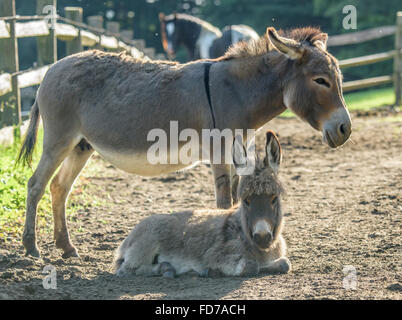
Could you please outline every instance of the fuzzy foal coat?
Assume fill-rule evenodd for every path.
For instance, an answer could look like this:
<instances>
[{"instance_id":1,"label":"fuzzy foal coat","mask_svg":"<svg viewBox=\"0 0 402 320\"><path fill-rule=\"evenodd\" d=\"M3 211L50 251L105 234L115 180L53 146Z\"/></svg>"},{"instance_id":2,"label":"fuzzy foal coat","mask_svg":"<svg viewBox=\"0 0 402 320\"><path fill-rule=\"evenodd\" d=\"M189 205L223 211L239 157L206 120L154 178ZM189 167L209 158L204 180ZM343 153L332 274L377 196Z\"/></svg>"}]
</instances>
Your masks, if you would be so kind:
<instances>
[{"instance_id":1,"label":"fuzzy foal coat","mask_svg":"<svg viewBox=\"0 0 402 320\"><path fill-rule=\"evenodd\" d=\"M256 262L258 266L264 266L267 261L272 261L284 256L286 252L286 244L281 234L274 245L267 251L261 251L246 238L242 231L240 212L223 211L216 210L204 211L200 210L169 214L160 214L154 215L140 222L132 231L119 248L116 255L115 266L118 275L133 273L137 275L156 275L157 263L169 262L175 269L178 274L194 271L201 275L208 269L227 275L241 276L254 275L259 272L255 265L247 265L248 261Z\"/></svg>"},{"instance_id":2,"label":"fuzzy foal coat","mask_svg":"<svg viewBox=\"0 0 402 320\"><path fill-rule=\"evenodd\" d=\"M205 210L189 211L171 214L156 214L145 219L136 226L116 251L115 264L117 275L133 274L138 275L155 275L160 273L160 264L166 262L170 264L178 274L194 271L203 276L206 270L229 276L239 276L256 275L260 271L275 272L287 272L291 266L286 257L286 244L281 234L282 226L282 215L279 201L278 208L278 223L275 227L273 244L267 249L259 249L251 239L246 215L243 211L243 204L228 210ZM271 168L265 168L261 163L255 167L254 174L241 177L237 195L241 201L252 195L271 194L280 195L282 188ZM276 261L276 267L271 266Z\"/></svg>"}]
</instances>

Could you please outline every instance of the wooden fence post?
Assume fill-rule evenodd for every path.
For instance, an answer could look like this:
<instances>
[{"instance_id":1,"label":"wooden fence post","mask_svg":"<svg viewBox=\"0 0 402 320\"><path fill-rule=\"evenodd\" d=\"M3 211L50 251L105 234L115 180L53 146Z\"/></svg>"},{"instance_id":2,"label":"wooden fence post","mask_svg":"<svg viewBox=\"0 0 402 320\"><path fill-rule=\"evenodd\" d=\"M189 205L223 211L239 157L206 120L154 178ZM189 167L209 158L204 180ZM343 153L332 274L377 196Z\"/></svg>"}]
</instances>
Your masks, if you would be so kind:
<instances>
[{"instance_id":1,"label":"wooden fence post","mask_svg":"<svg viewBox=\"0 0 402 320\"><path fill-rule=\"evenodd\" d=\"M40 66L52 64L57 61L57 41L55 29L53 28L53 24L57 21L49 21L49 35L45 36L37 37L37 41L38 63ZM57 2L56 0L37 0L37 7L36 11L38 15L51 15L51 10L46 10L46 6L53 6L54 14L56 14Z\"/></svg>"},{"instance_id":2,"label":"wooden fence post","mask_svg":"<svg viewBox=\"0 0 402 320\"><path fill-rule=\"evenodd\" d=\"M83 50L81 38L81 29L79 29L79 32L78 37L70 41L66 41L66 55L69 55L80 52ZM83 22L83 9L80 7L65 7L64 10L66 18L81 23Z\"/></svg>"},{"instance_id":3,"label":"wooden fence post","mask_svg":"<svg viewBox=\"0 0 402 320\"><path fill-rule=\"evenodd\" d=\"M396 52L394 62L394 80L395 100L395 104L398 106L402 104L402 96L401 98L402 92L402 52L401 54L402 46L402 11L398 11L396 17L396 25L395 42L395 46Z\"/></svg>"},{"instance_id":4,"label":"wooden fence post","mask_svg":"<svg viewBox=\"0 0 402 320\"><path fill-rule=\"evenodd\" d=\"M0 70L9 73L13 74L11 79L12 83L12 91L0 98L0 102L4 107L0 124L0 126L20 124L21 122L21 102L20 91L18 85L18 77L15 73L19 71L18 47L18 43L16 35L16 19L9 20L10 32L10 38L4 39L0 39L0 51L7 54L0 54ZM16 16L15 0L2 0L0 3L0 16Z\"/></svg>"},{"instance_id":5,"label":"wooden fence post","mask_svg":"<svg viewBox=\"0 0 402 320\"><path fill-rule=\"evenodd\" d=\"M102 16L90 16L86 18L89 26L100 29L103 29L103 24L104 20ZM97 36L99 36L99 43L94 47L101 50L103 49L101 43L101 33L96 33Z\"/></svg>"}]
</instances>

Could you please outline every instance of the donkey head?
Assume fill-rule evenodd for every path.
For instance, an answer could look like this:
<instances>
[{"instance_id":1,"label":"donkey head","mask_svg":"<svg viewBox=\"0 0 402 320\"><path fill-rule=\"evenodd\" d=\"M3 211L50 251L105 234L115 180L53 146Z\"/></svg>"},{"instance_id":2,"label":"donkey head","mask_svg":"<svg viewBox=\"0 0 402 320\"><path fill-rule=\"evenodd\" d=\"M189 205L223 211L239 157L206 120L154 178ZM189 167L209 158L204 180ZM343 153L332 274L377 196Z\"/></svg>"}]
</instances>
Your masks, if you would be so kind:
<instances>
[{"instance_id":1,"label":"donkey head","mask_svg":"<svg viewBox=\"0 0 402 320\"><path fill-rule=\"evenodd\" d=\"M180 36L178 31L177 22L177 17L176 13L166 16L162 13L159 13L159 16L161 31L162 42L163 48L170 58L173 58L175 54L180 43Z\"/></svg>"},{"instance_id":2,"label":"donkey head","mask_svg":"<svg viewBox=\"0 0 402 320\"><path fill-rule=\"evenodd\" d=\"M240 207L242 226L244 232L248 240L259 248L264 249L270 247L276 240L281 231L282 217L280 198L283 189L277 177L282 155L281 148L278 138L272 131L268 131L266 136L265 157L262 161L257 158L256 159L254 172L250 175L241 176L238 188L238 198L241 202ZM236 169L240 166L235 160L240 158L234 154L240 149L233 145L234 151L233 161ZM243 145L243 154L246 154L246 150Z\"/></svg>"},{"instance_id":3,"label":"donkey head","mask_svg":"<svg viewBox=\"0 0 402 320\"><path fill-rule=\"evenodd\" d=\"M337 60L327 52L326 45L328 37L326 33L322 33L319 29L309 28L294 29L285 36L280 36L273 27L267 29L267 35L274 47L287 58L287 63L291 66L291 70L287 73L283 84L284 104L302 119L306 121L314 128L323 132L324 139L329 146L334 148L346 142L351 133L351 120L342 93L342 77Z\"/></svg>"}]
</instances>

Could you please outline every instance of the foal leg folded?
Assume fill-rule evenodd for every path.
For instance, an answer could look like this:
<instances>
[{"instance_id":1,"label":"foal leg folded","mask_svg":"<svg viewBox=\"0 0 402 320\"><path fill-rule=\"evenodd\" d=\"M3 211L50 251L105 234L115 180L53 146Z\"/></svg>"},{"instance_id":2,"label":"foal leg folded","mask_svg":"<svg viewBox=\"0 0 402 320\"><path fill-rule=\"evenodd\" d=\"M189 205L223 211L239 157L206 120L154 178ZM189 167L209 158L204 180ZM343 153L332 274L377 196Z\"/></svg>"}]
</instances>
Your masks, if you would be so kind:
<instances>
[{"instance_id":1,"label":"foal leg folded","mask_svg":"<svg viewBox=\"0 0 402 320\"><path fill-rule=\"evenodd\" d=\"M259 268L258 263L254 260L243 257L239 255L229 255L225 257L225 262L222 262L221 266L218 268L224 275L229 276L256 276L259 272Z\"/></svg>"},{"instance_id":2,"label":"foal leg folded","mask_svg":"<svg viewBox=\"0 0 402 320\"><path fill-rule=\"evenodd\" d=\"M261 268L260 271L264 273L280 273L284 274L290 272L291 270L291 263L289 259L285 257L282 257L268 263Z\"/></svg>"}]
</instances>

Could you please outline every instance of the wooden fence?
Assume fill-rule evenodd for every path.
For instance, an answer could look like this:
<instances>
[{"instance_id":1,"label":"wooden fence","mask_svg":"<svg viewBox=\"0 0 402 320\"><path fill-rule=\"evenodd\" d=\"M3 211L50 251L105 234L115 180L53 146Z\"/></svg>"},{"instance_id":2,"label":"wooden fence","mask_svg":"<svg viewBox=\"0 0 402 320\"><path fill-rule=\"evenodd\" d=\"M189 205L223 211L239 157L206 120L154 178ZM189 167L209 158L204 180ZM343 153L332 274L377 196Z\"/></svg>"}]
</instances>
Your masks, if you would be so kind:
<instances>
[{"instance_id":1,"label":"wooden fence","mask_svg":"<svg viewBox=\"0 0 402 320\"><path fill-rule=\"evenodd\" d=\"M82 51L85 48L105 49L111 51L125 51L132 56L151 59L155 57L155 48L146 48L144 39L133 39L133 30L121 30L118 22L106 22L106 29L103 28L103 16L88 16L88 24L83 24L83 9L78 7L64 7L66 17L62 17L56 14L56 0L37 0L37 15L29 16L17 16L15 9L15 0L0 0L0 127L11 125L20 124L22 119L21 104L20 89L40 84L45 74L52 64L57 61L57 40L66 41L66 55ZM19 71L18 48L17 38L37 37L37 50L39 67L23 71ZM162 58L158 54L156 58Z\"/></svg>"},{"instance_id":2,"label":"wooden fence","mask_svg":"<svg viewBox=\"0 0 402 320\"><path fill-rule=\"evenodd\" d=\"M394 70L393 75L386 75L360 80L345 82L343 84L343 91L350 91L389 83L393 83L394 87L396 100L395 105L401 105L402 79L401 81L402 69L402 12L396 12L396 26L385 26L362 31L333 36L328 37L328 47L340 46L363 43L364 42L377 39L395 34L395 49L390 51L353 58L339 61L341 68L352 67L376 63L382 61L394 59Z\"/></svg>"},{"instance_id":3,"label":"wooden fence","mask_svg":"<svg viewBox=\"0 0 402 320\"><path fill-rule=\"evenodd\" d=\"M40 84L51 64L57 61L57 40L66 41L66 54L82 51L85 46L116 51L125 51L135 57L152 57L156 54L153 48L145 48L145 40L132 40L132 32L124 30L120 32L118 23L110 22L106 24L106 31L103 27L103 16L88 17L88 25L82 22L82 8L74 7L65 8L66 17L62 17L55 14L43 15L44 9L56 8L56 0L37 0L37 16L16 16L15 7L15 0L1 0L0 5L0 71L6 72L0 75L0 103L3 99L3 111L0 106L0 126L20 124L22 119L20 89ZM389 83L394 83L396 101L396 105L401 105L402 67L402 12L397 12L395 26L385 26L362 31L328 37L328 46L340 46L360 43L395 34L395 50L340 61L340 68L360 66L390 59L394 59L394 74L343 83L343 91L349 91ZM18 44L17 39L25 37L38 37L38 60L40 67L30 70L20 71L18 59Z\"/></svg>"}]
</instances>

